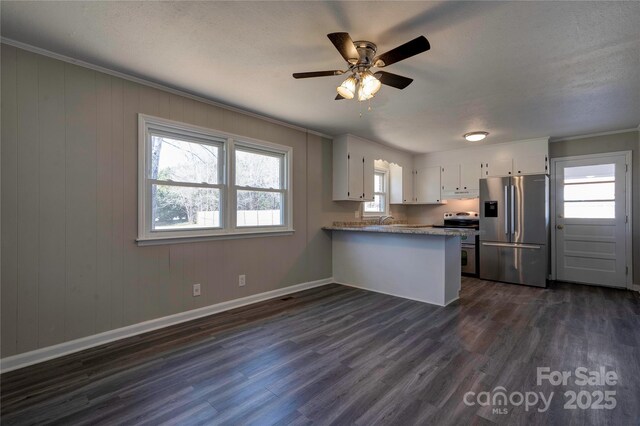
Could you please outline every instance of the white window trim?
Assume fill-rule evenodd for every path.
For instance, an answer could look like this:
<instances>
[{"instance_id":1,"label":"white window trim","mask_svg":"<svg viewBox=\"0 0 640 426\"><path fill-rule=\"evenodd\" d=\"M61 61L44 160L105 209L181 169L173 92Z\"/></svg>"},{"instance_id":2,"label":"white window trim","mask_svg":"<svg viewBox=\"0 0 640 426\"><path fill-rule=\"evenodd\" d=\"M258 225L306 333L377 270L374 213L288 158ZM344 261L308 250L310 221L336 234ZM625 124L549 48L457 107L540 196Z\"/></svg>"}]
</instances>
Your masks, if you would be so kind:
<instances>
[{"instance_id":1,"label":"white window trim","mask_svg":"<svg viewBox=\"0 0 640 426\"><path fill-rule=\"evenodd\" d=\"M291 147L198 126L138 113L138 245L147 245L188 242L215 239L226 239L268 236L289 235L293 233L293 198L292 175L293 151ZM175 133L182 138L192 138L205 143L217 144L222 147L223 156L219 168L220 178L218 184L207 184L206 187L220 187L221 227L201 229L152 231L151 226L151 193L148 189L154 180L148 177L149 157L148 152L151 148L150 137L154 130L164 132ZM281 171L283 188L273 192L283 192L285 205L282 214L283 226L236 227L236 187L232 184L235 180L235 171L233 165L236 145L252 149L282 155L283 159ZM200 184L188 184L188 186L200 186Z\"/></svg>"},{"instance_id":2,"label":"white window trim","mask_svg":"<svg viewBox=\"0 0 640 426\"><path fill-rule=\"evenodd\" d=\"M390 213L390 192L389 183L390 185L389 176L389 170L381 168L376 168L374 171L374 178L376 173L382 173L384 176L384 185L385 191L384 193L376 192L374 191L373 195L380 194L384 195L385 203L384 212L367 212L365 209L366 202L364 202L362 206L363 217L377 217L388 216Z\"/></svg>"}]
</instances>

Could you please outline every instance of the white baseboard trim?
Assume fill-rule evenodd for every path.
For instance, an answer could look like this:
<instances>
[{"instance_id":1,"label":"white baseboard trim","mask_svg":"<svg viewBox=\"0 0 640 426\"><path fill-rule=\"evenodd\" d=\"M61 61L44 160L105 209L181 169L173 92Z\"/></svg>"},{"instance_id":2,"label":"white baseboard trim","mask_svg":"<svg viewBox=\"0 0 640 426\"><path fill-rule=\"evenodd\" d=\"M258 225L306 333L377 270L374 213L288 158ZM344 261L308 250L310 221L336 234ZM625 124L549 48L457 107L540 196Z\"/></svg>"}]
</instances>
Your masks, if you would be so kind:
<instances>
[{"instance_id":1,"label":"white baseboard trim","mask_svg":"<svg viewBox=\"0 0 640 426\"><path fill-rule=\"evenodd\" d=\"M49 360L111 342L173 325L185 322L236 308L293 293L333 283L333 277L324 279L303 283L224 302L151 320L116 329L31 351L0 359L0 374Z\"/></svg>"},{"instance_id":2,"label":"white baseboard trim","mask_svg":"<svg viewBox=\"0 0 640 426\"><path fill-rule=\"evenodd\" d=\"M640 292L640 284L632 284L630 288L630 290Z\"/></svg>"},{"instance_id":3,"label":"white baseboard trim","mask_svg":"<svg viewBox=\"0 0 640 426\"><path fill-rule=\"evenodd\" d=\"M388 292L377 290L371 289L366 287L353 284L349 284L342 282L333 280L333 284L334 283L367 291L369 291L387 295L425 303L437 306L447 306L460 298L458 297L450 301L445 305L443 305L426 300L418 298L414 298Z\"/></svg>"}]
</instances>

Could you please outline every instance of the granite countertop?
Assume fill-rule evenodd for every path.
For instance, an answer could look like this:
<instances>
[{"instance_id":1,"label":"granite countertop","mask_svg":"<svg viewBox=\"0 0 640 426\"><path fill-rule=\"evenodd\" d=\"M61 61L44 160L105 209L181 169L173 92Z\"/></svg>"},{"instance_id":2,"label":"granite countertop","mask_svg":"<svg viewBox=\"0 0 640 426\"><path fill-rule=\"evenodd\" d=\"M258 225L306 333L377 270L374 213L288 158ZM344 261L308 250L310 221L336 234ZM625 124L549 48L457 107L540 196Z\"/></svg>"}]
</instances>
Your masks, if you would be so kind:
<instances>
[{"instance_id":1,"label":"granite countertop","mask_svg":"<svg viewBox=\"0 0 640 426\"><path fill-rule=\"evenodd\" d=\"M479 231L467 229L434 228L430 225L398 224L387 225L367 224L352 224L334 223L334 225L322 227L323 230L340 231L373 232L380 233L408 234L419 235L448 236L475 236L479 234Z\"/></svg>"}]
</instances>

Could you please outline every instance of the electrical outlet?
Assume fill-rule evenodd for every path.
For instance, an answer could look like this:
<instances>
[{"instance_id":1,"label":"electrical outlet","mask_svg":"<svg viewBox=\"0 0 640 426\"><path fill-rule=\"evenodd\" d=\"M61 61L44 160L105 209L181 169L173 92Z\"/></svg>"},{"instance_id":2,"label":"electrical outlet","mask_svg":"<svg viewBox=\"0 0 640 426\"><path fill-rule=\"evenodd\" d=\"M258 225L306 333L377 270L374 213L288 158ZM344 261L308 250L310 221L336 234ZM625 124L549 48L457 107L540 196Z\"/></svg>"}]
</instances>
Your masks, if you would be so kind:
<instances>
[{"instance_id":1,"label":"electrical outlet","mask_svg":"<svg viewBox=\"0 0 640 426\"><path fill-rule=\"evenodd\" d=\"M238 284L240 286L245 286L246 284L246 275L242 274L244 275L239 275Z\"/></svg>"},{"instance_id":2,"label":"electrical outlet","mask_svg":"<svg viewBox=\"0 0 640 426\"><path fill-rule=\"evenodd\" d=\"M359 209L358 211L357 209L354 213L354 217L357 219L359 219L360 215Z\"/></svg>"},{"instance_id":3,"label":"electrical outlet","mask_svg":"<svg viewBox=\"0 0 640 426\"><path fill-rule=\"evenodd\" d=\"M197 283L199 284L193 284L192 289L193 298L201 295L201 284Z\"/></svg>"}]
</instances>

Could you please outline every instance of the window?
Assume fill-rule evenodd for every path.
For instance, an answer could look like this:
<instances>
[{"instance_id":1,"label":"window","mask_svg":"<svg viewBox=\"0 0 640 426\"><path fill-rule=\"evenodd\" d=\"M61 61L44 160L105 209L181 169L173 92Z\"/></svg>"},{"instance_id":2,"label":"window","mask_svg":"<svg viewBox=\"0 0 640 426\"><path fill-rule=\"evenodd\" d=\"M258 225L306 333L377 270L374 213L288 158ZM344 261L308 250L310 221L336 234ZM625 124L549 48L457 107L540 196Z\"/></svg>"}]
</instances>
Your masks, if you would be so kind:
<instances>
[{"instance_id":1,"label":"window","mask_svg":"<svg viewBox=\"0 0 640 426\"><path fill-rule=\"evenodd\" d=\"M139 241L160 240L189 237L220 237L270 232L292 232L291 195L289 181L292 151L289 147L249 139L149 116L139 115Z\"/></svg>"},{"instance_id":2,"label":"window","mask_svg":"<svg viewBox=\"0 0 640 426\"><path fill-rule=\"evenodd\" d=\"M235 187L237 204L236 215L236 223L238 227L265 226L280 226L284 223L283 210L284 198L286 191L283 186L284 166L284 155L282 154L236 146L235 155Z\"/></svg>"},{"instance_id":3,"label":"window","mask_svg":"<svg viewBox=\"0 0 640 426\"><path fill-rule=\"evenodd\" d=\"M374 201L364 203L364 214L367 216L377 216L388 215L389 209L388 186L388 172L385 170L377 169L374 173Z\"/></svg>"},{"instance_id":4,"label":"window","mask_svg":"<svg viewBox=\"0 0 640 426\"><path fill-rule=\"evenodd\" d=\"M564 218L596 218L600 219L615 218L615 164L601 164L588 166L568 167L564 168Z\"/></svg>"}]
</instances>

